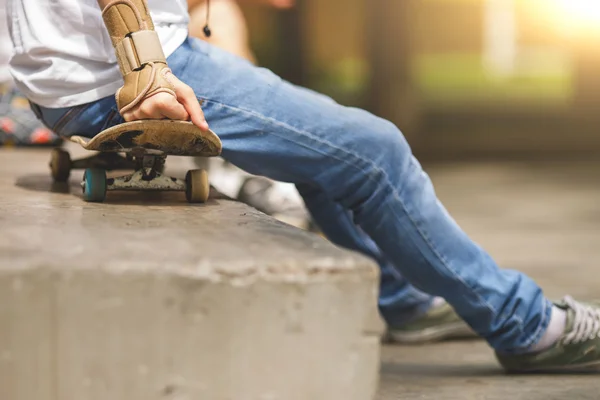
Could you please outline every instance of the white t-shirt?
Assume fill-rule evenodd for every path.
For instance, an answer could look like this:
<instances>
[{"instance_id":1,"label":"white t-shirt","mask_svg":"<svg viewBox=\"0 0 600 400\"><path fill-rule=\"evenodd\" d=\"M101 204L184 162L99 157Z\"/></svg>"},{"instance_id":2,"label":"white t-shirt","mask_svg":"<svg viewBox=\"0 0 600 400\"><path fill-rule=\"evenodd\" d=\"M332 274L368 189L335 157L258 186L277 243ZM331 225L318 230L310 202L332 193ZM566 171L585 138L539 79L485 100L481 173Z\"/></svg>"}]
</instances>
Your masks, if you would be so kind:
<instances>
[{"instance_id":1,"label":"white t-shirt","mask_svg":"<svg viewBox=\"0 0 600 400\"><path fill-rule=\"evenodd\" d=\"M74 106L94 101L114 94L123 83L117 64L113 47L103 22L100 8L96 0L8 0L8 24L14 44L14 55L10 63L10 71L18 88L33 102L48 108L57 108ZM189 15L187 9L187 0L147 0L156 29L161 41L166 56L172 54L184 41L188 34Z\"/></svg>"},{"instance_id":2,"label":"white t-shirt","mask_svg":"<svg viewBox=\"0 0 600 400\"><path fill-rule=\"evenodd\" d=\"M9 62L12 52L12 46L11 41L8 30L6 16L5 12L6 6L6 0L0 0L0 83L5 83L11 80L9 69Z\"/></svg>"}]
</instances>

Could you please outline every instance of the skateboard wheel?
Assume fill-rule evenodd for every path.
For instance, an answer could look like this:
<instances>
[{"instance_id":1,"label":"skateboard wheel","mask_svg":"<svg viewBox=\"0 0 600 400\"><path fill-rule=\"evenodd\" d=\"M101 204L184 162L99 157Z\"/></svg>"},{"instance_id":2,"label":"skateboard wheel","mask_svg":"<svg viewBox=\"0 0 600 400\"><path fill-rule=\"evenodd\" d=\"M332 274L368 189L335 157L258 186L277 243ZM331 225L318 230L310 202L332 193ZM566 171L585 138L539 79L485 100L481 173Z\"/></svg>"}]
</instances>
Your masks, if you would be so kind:
<instances>
[{"instance_id":1,"label":"skateboard wheel","mask_svg":"<svg viewBox=\"0 0 600 400\"><path fill-rule=\"evenodd\" d=\"M207 171L203 170L190 170L186 175L186 192L185 190L187 201L190 203L203 203L207 201L209 197L210 189L208 175Z\"/></svg>"},{"instance_id":2,"label":"skateboard wheel","mask_svg":"<svg viewBox=\"0 0 600 400\"><path fill-rule=\"evenodd\" d=\"M106 196L107 183L106 174L105 170L89 168L85 170L82 184L83 194L84 200L88 202L103 202Z\"/></svg>"},{"instance_id":3,"label":"skateboard wheel","mask_svg":"<svg viewBox=\"0 0 600 400\"><path fill-rule=\"evenodd\" d=\"M67 182L70 176L71 168L72 164L70 156L68 152L58 148L54 148L51 153L51 158L50 165L52 177L55 182Z\"/></svg>"}]
</instances>

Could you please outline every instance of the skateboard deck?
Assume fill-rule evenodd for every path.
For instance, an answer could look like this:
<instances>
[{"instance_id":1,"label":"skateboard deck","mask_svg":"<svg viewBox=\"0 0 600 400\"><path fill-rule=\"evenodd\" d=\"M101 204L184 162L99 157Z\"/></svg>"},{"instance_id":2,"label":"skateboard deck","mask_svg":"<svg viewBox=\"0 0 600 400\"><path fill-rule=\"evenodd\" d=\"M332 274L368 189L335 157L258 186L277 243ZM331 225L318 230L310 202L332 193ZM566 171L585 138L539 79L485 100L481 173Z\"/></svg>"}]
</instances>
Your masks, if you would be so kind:
<instances>
[{"instance_id":1,"label":"skateboard deck","mask_svg":"<svg viewBox=\"0 0 600 400\"><path fill-rule=\"evenodd\" d=\"M184 191L187 199L190 203L206 202L209 196L210 188L207 171L201 170L192 170L187 172L185 180L163 175L163 169L167 156L215 157L221 155L222 147L219 137L210 130L204 132L190 122L166 120L143 120L121 124L105 130L91 139L80 136L73 136L69 139L87 150L100 152L94 156L79 160L71 160L69 153L61 149L54 149L50 165L54 181L66 182L72 169L85 168L84 177L81 183L84 201L103 202L107 191L120 190ZM131 174L107 178L106 171L122 168L134 170ZM126 157L115 153L125 153Z\"/></svg>"},{"instance_id":2,"label":"skateboard deck","mask_svg":"<svg viewBox=\"0 0 600 400\"><path fill-rule=\"evenodd\" d=\"M125 123L106 129L91 139L80 136L72 136L70 140L80 145L87 150L103 152L132 153L165 156L169 155L180 156L212 157L220 155L222 150L221 142L218 136L210 130L203 131L189 121L156 120L143 120Z\"/></svg>"}]
</instances>

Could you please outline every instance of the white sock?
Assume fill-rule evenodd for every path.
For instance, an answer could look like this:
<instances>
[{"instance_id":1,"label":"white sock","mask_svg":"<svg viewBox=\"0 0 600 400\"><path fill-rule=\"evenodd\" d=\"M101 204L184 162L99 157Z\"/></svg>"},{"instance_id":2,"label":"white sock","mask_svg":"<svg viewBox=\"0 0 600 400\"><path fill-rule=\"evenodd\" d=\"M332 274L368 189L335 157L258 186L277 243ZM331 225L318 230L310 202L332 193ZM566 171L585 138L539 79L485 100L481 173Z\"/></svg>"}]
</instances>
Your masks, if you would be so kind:
<instances>
[{"instance_id":1,"label":"white sock","mask_svg":"<svg viewBox=\"0 0 600 400\"><path fill-rule=\"evenodd\" d=\"M541 352L548 349L554 345L565 332L567 315L566 311L555 306L552 306L551 318L547 329L541 340L530 348L528 351L534 353Z\"/></svg>"},{"instance_id":2,"label":"white sock","mask_svg":"<svg viewBox=\"0 0 600 400\"><path fill-rule=\"evenodd\" d=\"M431 309L434 309L442 306L446 304L446 302L443 298L439 297L434 297L434 298L431 304Z\"/></svg>"}]
</instances>

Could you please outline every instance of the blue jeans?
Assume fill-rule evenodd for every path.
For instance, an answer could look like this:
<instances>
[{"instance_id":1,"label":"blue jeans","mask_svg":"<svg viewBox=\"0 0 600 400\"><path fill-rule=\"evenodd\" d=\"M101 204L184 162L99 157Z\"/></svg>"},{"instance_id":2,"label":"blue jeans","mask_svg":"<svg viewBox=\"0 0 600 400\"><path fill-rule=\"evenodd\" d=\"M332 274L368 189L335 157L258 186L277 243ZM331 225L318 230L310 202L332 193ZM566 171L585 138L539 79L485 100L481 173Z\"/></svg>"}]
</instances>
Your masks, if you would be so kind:
<instances>
[{"instance_id":1,"label":"blue jeans","mask_svg":"<svg viewBox=\"0 0 600 400\"><path fill-rule=\"evenodd\" d=\"M224 158L248 172L295 184L318 225L333 242L371 257L379 262L382 272L380 307L384 318L392 326L404 324L428 309L433 295L445 298L465 321L497 350L505 352L520 352L540 340L549 322L551 305L537 285L523 273L499 268L489 255L465 234L447 212L437 198L429 178L413 155L402 133L391 123L359 109L343 107L329 98L286 82L267 70L260 68L197 39L188 39L168 60L175 75L192 87L198 98L204 100L203 109L210 126L222 138ZM34 106L46 124L65 136L76 134L92 136L108 127L122 122L113 97L69 109L46 109Z\"/></svg>"}]
</instances>

